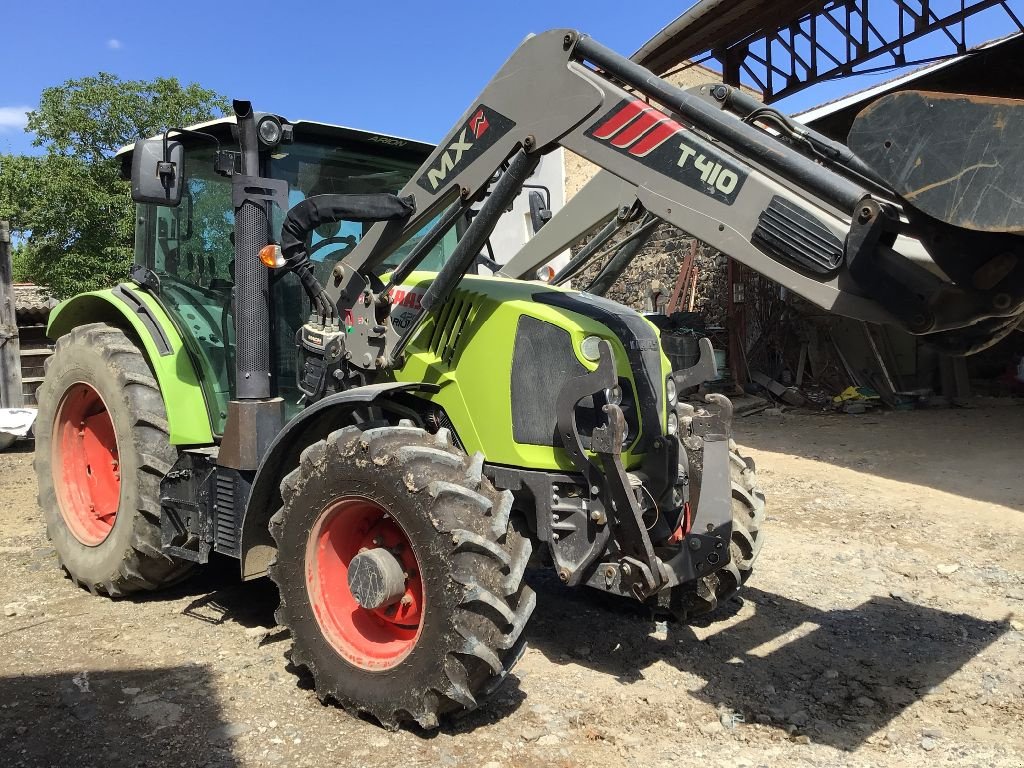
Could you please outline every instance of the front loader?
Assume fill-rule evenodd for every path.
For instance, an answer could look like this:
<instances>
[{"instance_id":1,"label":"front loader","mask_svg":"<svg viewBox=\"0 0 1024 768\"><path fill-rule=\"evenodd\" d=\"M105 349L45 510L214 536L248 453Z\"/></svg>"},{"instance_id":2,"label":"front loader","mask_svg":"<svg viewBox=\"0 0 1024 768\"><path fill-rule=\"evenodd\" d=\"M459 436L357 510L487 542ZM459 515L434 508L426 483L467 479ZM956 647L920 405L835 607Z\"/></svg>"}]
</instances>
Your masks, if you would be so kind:
<instances>
[{"instance_id":1,"label":"front loader","mask_svg":"<svg viewBox=\"0 0 1024 768\"><path fill-rule=\"evenodd\" d=\"M976 199L971 220L918 191L913 202L882 162L910 146L926 162L930 145L867 117L871 163L731 91L684 92L574 31L555 30L526 39L440 145L432 150L403 139L281 119L236 101L234 120L168 132L123 153L139 213L133 283L71 299L54 312L49 331L58 341L40 395L36 463L47 530L71 579L92 591L114 596L170 585L217 554L238 558L245 580L268 575L280 589L278 621L292 633L291 661L310 672L319 696L393 726L408 720L433 728L446 715L473 708L502 682L521 653L536 598L523 576L530 564L553 568L562 582L634 599L685 618L709 612L739 590L759 553L765 506L751 462L735 452L728 399L711 395L713 409L680 403L677 392L712 376L710 343L693 369L672 371L654 325L632 310L600 297L524 278L590 227L644 217L681 227L824 306L969 347L1018 320L1024 294L1015 214L986 218ZM495 276L474 275L494 227L527 182L540 157L560 145L604 168L604 172ZM980 183L1010 192L1015 179L979 160ZM977 120L999 113L1014 126L1019 105L1000 101Z\"/></svg>"}]
</instances>

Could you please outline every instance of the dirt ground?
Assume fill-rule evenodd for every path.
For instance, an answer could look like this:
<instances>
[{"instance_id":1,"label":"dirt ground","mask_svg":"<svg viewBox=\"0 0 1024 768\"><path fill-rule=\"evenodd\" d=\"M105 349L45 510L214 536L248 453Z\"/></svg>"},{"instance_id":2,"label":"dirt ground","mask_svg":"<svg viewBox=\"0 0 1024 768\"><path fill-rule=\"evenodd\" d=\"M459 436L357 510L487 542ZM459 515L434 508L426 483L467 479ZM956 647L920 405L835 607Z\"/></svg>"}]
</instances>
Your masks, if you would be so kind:
<instances>
[{"instance_id":1,"label":"dirt ground","mask_svg":"<svg viewBox=\"0 0 1024 768\"><path fill-rule=\"evenodd\" d=\"M1024 766L1024 485L1021 469L1024 406L991 404L968 409L855 415L789 415L738 419L737 438L756 459L769 503L768 539L745 595L709 622L693 626L659 624L631 608L565 589L544 574L535 579L540 599L529 633L531 645L509 684L483 708L437 732L388 732L318 703L311 689L286 669L287 634L272 625L276 594L266 581L241 585L227 562L166 593L118 602L89 596L64 579L42 531L28 449L0 455L0 766L482 766L490 768L513 766Z\"/></svg>"}]
</instances>

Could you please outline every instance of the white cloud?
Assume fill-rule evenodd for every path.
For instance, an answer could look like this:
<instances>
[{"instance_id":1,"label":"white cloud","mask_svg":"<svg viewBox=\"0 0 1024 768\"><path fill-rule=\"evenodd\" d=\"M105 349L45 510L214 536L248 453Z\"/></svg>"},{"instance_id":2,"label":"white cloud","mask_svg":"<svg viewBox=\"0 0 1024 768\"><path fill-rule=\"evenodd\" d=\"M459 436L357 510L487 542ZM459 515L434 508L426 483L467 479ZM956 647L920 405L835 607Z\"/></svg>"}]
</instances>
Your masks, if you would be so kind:
<instances>
[{"instance_id":1,"label":"white cloud","mask_svg":"<svg viewBox=\"0 0 1024 768\"><path fill-rule=\"evenodd\" d=\"M111 50L120 50L122 47L122 42L118 39L112 38L107 40L106 45Z\"/></svg>"},{"instance_id":2,"label":"white cloud","mask_svg":"<svg viewBox=\"0 0 1024 768\"><path fill-rule=\"evenodd\" d=\"M31 111L34 107L26 106L0 106L0 132L8 130L20 129L24 129L27 122L27 112Z\"/></svg>"}]
</instances>

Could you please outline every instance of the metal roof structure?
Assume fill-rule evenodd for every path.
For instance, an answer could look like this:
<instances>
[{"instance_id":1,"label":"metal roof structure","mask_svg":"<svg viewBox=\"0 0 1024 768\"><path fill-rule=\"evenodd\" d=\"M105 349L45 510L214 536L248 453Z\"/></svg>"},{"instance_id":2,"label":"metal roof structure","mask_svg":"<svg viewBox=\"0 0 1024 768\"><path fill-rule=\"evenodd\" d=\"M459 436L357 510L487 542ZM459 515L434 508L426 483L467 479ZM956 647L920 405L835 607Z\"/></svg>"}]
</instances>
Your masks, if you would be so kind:
<instances>
[{"instance_id":1,"label":"metal roof structure","mask_svg":"<svg viewBox=\"0 0 1024 768\"><path fill-rule=\"evenodd\" d=\"M970 47L968 28L981 19L1001 25L1003 34L1024 30L1024 0L771 0L701 0L653 37L634 54L633 59L659 74L688 66L687 62L716 61L726 82L735 85L743 81L763 92L765 102L774 102L818 82L856 74L921 64L967 53ZM915 58L915 43L928 36L931 44L928 58Z\"/></svg>"}]
</instances>

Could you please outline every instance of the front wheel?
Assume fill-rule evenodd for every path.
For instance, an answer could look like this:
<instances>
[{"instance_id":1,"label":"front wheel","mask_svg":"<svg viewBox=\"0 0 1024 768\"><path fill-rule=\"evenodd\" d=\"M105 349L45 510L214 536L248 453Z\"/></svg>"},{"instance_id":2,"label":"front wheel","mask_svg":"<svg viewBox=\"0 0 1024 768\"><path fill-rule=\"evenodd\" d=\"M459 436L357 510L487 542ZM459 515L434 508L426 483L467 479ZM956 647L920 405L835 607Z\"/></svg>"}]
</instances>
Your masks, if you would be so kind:
<instances>
[{"instance_id":1,"label":"front wheel","mask_svg":"<svg viewBox=\"0 0 1024 768\"><path fill-rule=\"evenodd\" d=\"M732 532L730 546L730 562L719 570L694 582L674 588L672 598L672 610L681 619L688 620L712 612L738 594L751 575L764 540L762 528L766 512L765 496L758 483L754 461L740 453L734 441L730 440L730 466L732 521Z\"/></svg>"},{"instance_id":2,"label":"front wheel","mask_svg":"<svg viewBox=\"0 0 1024 768\"><path fill-rule=\"evenodd\" d=\"M498 492L482 474L482 456L468 457L453 447L445 429L434 435L413 427L399 426L361 431L354 427L339 430L303 451L299 466L281 482L282 507L271 519L271 532L279 548L269 573L281 592L278 621L292 632L291 662L310 671L320 699L336 701L352 712L370 714L388 728L410 719L427 728L436 727L444 715L472 708L499 685L524 649L523 631L535 605L534 592L522 582L532 545L509 525L512 495Z\"/></svg>"}]
</instances>

